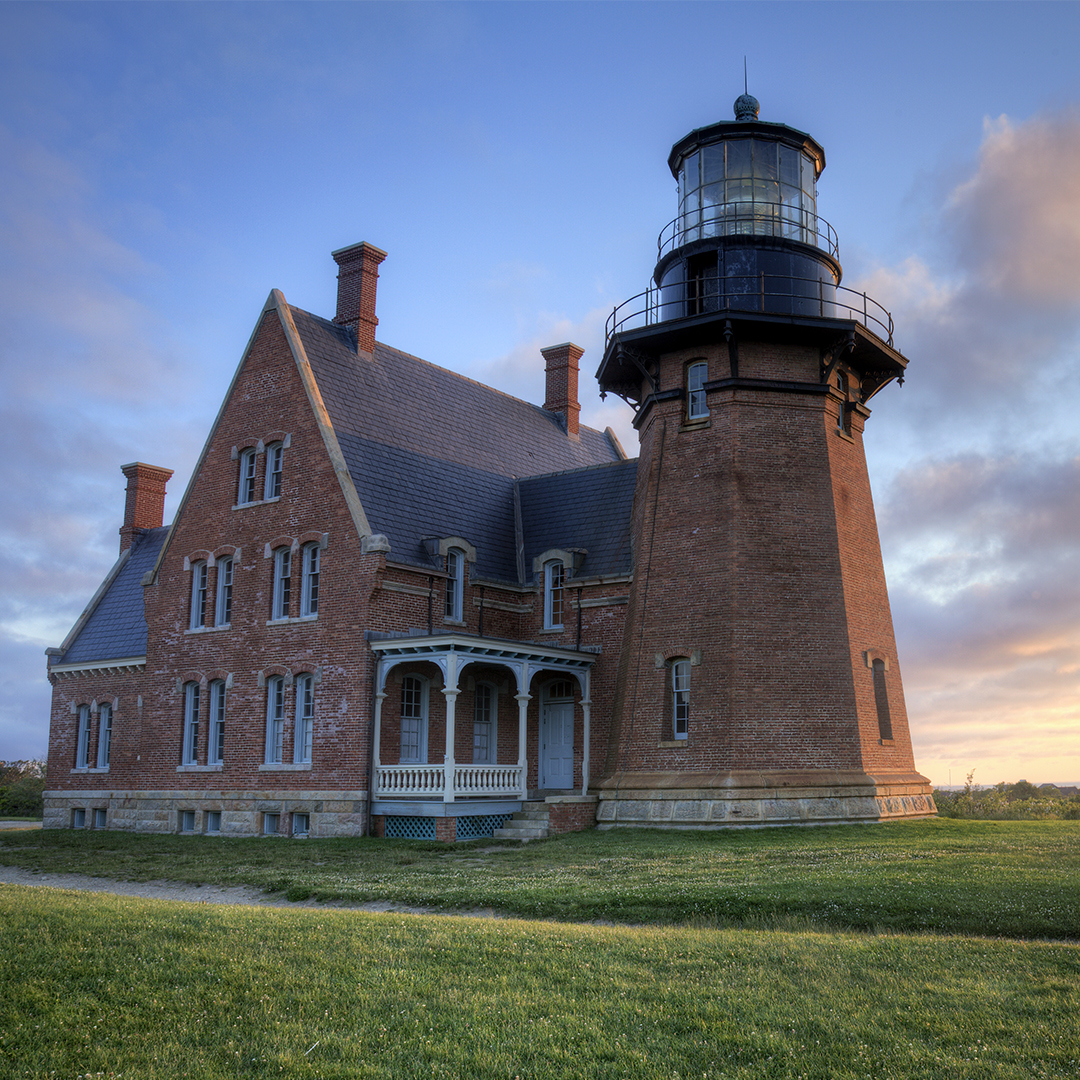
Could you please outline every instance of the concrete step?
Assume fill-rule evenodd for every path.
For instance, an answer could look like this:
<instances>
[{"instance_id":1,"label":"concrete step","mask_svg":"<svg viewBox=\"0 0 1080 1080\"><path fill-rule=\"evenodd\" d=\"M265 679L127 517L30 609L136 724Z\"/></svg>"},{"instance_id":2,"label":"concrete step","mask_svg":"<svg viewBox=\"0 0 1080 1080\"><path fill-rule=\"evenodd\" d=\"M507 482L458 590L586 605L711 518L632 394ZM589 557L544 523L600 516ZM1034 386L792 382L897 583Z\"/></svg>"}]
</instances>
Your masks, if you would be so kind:
<instances>
[{"instance_id":1,"label":"concrete step","mask_svg":"<svg viewBox=\"0 0 1080 1080\"><path fill-rule=\"evenodd\" d=\"M493 838L523 841L531 839L546 838L549 834L549 829L545 827L536 827L532 828L524 827L512 828L508 823L504 827L494 830Z\"/></svg>"},{"instance_id":2,"label":"concrete step","mask_svg":"<svg viewBox=\"0 0 1080 1080\"><path fill-rule=\"evenodd\" d=\"M506 821L503 827L495 830L493 834L495 838L516 840L523 841L531 839L544 838L550 835L548 810L529 807L514 813L510 819Z\"/></svg>"}]
</instances>

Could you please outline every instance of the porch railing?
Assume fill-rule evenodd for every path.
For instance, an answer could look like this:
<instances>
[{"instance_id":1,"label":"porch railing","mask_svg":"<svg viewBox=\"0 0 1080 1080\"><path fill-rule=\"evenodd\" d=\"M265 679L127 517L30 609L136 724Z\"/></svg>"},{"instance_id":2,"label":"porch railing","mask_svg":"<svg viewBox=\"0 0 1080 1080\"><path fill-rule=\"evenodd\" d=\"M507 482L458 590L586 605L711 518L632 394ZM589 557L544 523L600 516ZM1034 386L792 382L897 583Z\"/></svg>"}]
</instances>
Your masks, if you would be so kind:
<instances>
[{"instance_id":1,"label":"porch railing","mask_svg":"<svg viewBox=\"0 0 1080 1080\"><path fill-rule=\"evenodd\" d=\"M395 797L418 796L443 797L445 790L445 766L433 764L378 765L375 795L382 797ZM495 796L518 796L521 790L522 767L517 765L455 764L453 771L453 795L464 797Z\"/></svg>"}]
</instances>

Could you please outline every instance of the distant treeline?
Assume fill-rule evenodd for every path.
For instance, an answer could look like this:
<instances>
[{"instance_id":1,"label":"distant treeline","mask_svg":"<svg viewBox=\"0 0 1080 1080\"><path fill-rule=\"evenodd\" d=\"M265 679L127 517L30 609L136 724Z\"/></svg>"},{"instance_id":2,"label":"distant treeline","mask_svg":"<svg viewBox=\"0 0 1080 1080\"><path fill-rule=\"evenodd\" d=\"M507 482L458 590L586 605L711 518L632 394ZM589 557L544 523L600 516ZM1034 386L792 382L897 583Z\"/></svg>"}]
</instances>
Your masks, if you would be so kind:
<instances>
[{"instance_id":1,"label":"distant treeline","mask_svg":"<svg viewBox=\"0 0 1080 1080\"><path fill-rule=\"evenodd\" d=\"M0 817L43 817L43 793L45 786L45 763L37 760L20 761L0 761Z\"/></svg>"},{"instance_id":2,"label":"distant treeline","mask_svg":"<svg viewBox=\"0 0 1080 1080\"><path fill-rule=\"evenodd\" d=\"M1021 820L1080 819L1080 791L1075 788L1059 788L1051 784L1035 785L1025 780L1012 783L1001 782L991 788L973 784L974 771L967 775L965 787L959 791L935 789L934 796L940 817L992 820Z\"/></svg>"}]
</instances>

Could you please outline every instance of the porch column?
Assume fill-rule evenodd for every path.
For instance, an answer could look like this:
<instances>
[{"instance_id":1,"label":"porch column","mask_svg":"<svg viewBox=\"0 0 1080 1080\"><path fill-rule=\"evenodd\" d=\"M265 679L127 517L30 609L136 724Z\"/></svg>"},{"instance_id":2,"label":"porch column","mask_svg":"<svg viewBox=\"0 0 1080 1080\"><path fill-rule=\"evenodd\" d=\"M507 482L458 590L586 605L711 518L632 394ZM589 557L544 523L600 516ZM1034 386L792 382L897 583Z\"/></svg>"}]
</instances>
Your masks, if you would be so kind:
<instances>
[{"instance_id":1,"label":"porch column","mask_svg":"<svg viewBox=\"0 0 1080 1080\"><path fill-rule=\"evenodd\" d=\"M446 726L444 766L444 802L453 802L455 798L454 784L455 764L455 721L456 699L460 692L457 686L457 656L452 652L448 655L444 673L445 679L443 693L446 704Z\"/></svg>"},{"instance_id":2,"label":"porch column","mask_svg":"<svg viewBox=\"0 0 1080 1080\"><path fill-rule=\"evenodd\" d=\"M582 784L581 793L584 797L587 793L589 778L590 756L590 733L591 711L591 701L587 694L581 701L583 712L583 741L582 764Z\"/></svg>"},{"instance_id":3,"label":"porch column","mask_svg":"<svg viewBox=\"0 0 1080 1080\"><path fill-rule=\"evenodd\" d=\"M380 690L375 696L373 743L372 747L373 779L374 793L378 793L381 788L379 770L380 766L381 716L382 704L386 697L386 693Z\"/></svg>"},{"instance_id":4,"label":"porch column","mask_svg":"<svg viewBox=\"0 0 1080 1080\"><path fill-rule=\"evenodd\" d=\"M520 772L520 796L523 800L527 798L526 728L527 724L527 710L531 695L527 693L520 693L514 696L519 708L519 734L518 738L519 746L518 765Z\"/></svg>"}]
</instances>

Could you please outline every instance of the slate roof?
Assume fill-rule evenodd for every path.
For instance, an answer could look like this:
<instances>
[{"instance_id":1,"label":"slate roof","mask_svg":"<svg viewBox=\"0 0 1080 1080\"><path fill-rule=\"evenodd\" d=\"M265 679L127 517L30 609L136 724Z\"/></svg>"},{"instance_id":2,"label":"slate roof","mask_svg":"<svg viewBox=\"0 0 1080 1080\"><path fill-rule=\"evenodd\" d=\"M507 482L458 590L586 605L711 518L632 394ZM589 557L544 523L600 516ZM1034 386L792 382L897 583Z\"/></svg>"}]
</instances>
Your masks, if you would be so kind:
<instances>
[{"instance_id":1,"label":"slate roof","mask_svg":"<svg viewBox=\"0 0 1080 1080\"><path fill-rule=\"evenodd\" d=\"M393 559L433 569L436 565L423 545L423 539L460 535L477 548L477 576L517 581L513 502L514 479L621 461L607 434L582 426L579 440L568 439L559 415L377 342L372 357L357 353L351 332L298 308L290 310L372 530L389 536Z\"/></svg>"},{"instance_id":2,"label":"slate roof","mask_svg":"<svg viewBox=\"0 0 1080 1080\"><path fill-rule=\"evenodd\" d=\"M144 615L142 578L154 565L168 532L167 526L139 534L134 539L130 554L75 636L58 663L83 663L147 655L147 626Z\"/></svg>"},{"instance_id":3,"label":"slate roof","mask_svg":"<svg viewBox=\"0 0 1080 1080\"><path fill-rule=\"evenodd\" d=\"M630 537L631 513L638 460L630 459L574 471L527 478L519 483L526 572L531 574L533 559L545 551L555 548L583 550L587 553L574 576L586 577L628 574L632 568Z\"/></svg>"}]
</instances>

